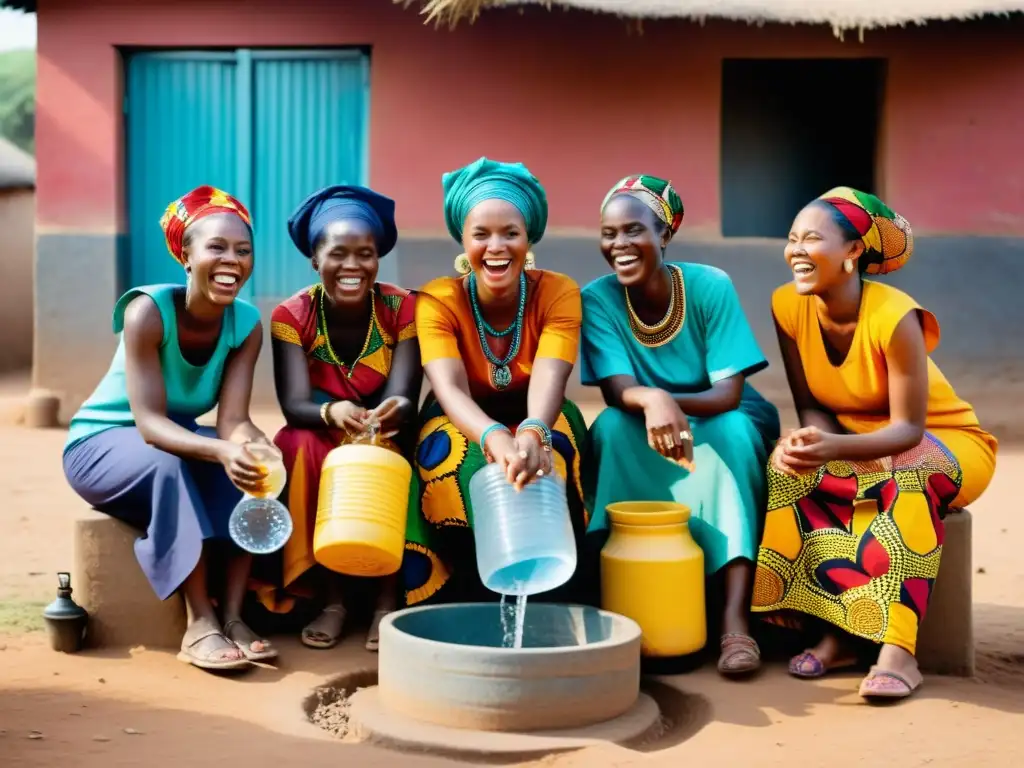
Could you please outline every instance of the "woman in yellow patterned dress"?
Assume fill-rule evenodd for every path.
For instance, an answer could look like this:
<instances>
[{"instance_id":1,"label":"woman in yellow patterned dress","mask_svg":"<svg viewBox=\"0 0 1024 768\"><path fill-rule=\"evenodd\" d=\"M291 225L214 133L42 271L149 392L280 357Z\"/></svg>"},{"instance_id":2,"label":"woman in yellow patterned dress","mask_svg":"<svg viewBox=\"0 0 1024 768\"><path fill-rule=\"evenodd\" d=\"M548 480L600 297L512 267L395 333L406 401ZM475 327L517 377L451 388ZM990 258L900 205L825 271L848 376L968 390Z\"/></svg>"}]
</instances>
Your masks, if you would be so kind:
<instances>
[{"instance_id":1,"label":"woman in yellow patterned dress","mask_svg":"<svg viewBox=\"0 0 1024 768\"><path fill-rule=\"evenodd\" d=\"M877 661L861 684L860 694L870 699L908 697L922 682L914 654L918 629L925 614L939 566L947 510L971 504L985 490L994 472L997 441L980 427L972 407L958 397L928 355L938 346L939 328L935 317L903 292L863 276L889 273L903 266L914 251L910 224L874 196L840 186L808 205L795 217L785 255L795 279L774 292L772 306L784 362L802 427L780 440L769 464L769 506L755 580L753 609L784 625L793 611L823 620L826 630L819 644L790 660L790 673L810 679L857 662L852 636L882 644Z\"/></svg>"}]
</instances>

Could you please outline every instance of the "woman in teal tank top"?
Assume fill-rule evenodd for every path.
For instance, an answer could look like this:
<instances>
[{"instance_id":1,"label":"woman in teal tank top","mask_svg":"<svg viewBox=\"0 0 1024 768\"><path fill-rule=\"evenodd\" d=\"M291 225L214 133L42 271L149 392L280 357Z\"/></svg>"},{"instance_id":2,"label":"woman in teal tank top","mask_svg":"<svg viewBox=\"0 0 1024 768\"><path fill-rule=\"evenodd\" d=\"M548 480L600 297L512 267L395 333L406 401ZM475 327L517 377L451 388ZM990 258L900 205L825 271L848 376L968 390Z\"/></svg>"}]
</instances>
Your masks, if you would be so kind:
<instances>
[{"instance_id":1,"label":"woman in teal tank top","mask_svg":"<svg viewBox=\"0 0 1024 768\"><path fill-rule=\"evenodd\" d=\"M181 589L188 609L188 626L181 645L180 658L204 669L238 669L278 655L270 643L256 636L239 618L252 558L235 547L228 536L227 521L243 490L256 490L262 477L257 463L246 449L247 442L271 442L249 419L249 406L254 369L263 339L258 309L236 297L254 268L250 214L238 200L209 186L198 188L169 205L161 221L169 250L186 270L187 285L158 285L135 288L123 295L114 308L113 327L121 336L112 364L98 387L72 419L64 456L64 471L72 488L93 507L146 532L135 544L136 555L156 594L163 600ZM224 592L218 595L221 615L214 608L208 573L222 567ZM195 419L218 406L217 429L198 428Z\"/></svg>"}]
</instances>

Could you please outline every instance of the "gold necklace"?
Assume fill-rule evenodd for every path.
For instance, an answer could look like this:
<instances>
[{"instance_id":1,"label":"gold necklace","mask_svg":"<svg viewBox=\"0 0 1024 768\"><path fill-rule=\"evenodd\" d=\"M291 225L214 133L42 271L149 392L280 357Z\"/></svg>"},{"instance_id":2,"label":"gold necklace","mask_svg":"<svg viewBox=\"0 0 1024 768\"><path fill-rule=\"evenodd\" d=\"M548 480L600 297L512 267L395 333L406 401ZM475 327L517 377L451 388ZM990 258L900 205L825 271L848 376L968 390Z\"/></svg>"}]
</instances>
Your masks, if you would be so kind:
<instances>
[{"instance_id":1,"label":"gold necklace","mask_svg":"<svg viewBox=\"0 0 1024 768\"><path fill-rule=\"evenodd\" d=\"M375 307L375 297L373 288L370 292L371 312L370 321L363 347L355 359L350 365L346 365L334 350L329 337L324 306L326 296L321 284L319 307L319 319L328 354L333 360L336 365L347 369L346 378L351 378L355 370L355 366L359 363L366 354L373 338L373 333L377 323Z\"/></svg>"},{"instance_id":2,"label":"gold necklace","mask_svg":"<svg viewBox=\"0 0 1024 768\"><path fill-rule=\"evenodd\" d=\"M677 265L668 265L672 284L669 305L664 317L655 325L648 325L639 318L631 302L628 290L624 289L629 323L631 331L638 342L647 347L653 348L661 346L673 340L682 328L685 321L685 288L681 269Z\"/></svg>"}]
</instances>

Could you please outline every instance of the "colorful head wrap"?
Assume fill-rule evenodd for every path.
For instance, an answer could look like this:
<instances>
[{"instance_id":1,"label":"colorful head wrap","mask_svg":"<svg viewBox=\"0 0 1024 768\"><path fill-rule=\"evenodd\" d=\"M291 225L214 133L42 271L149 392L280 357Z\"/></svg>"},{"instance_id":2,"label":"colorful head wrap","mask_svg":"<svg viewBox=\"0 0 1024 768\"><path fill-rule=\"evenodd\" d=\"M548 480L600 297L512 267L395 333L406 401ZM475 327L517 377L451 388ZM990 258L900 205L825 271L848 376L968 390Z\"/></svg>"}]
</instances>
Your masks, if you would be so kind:
<instances>
[{"instance_id":1,"label":"colorful head wrap","mask_svg":"<svg viewBox=\"0 0 1024 768\"><path fill-rule=\"evenodd\" d=\"M913 253L913 237L910 225L904 218L891 209L876 196L847 187L836 187L818 198L838 210L859 234L865 246L865 251L860 260L862 273L879 275L893 272L905 265Z\"/></svg>"},{"instance_id":2,"label":"colorful head wrap","mask_svg":"<svg viewBox=\"0 0 1024 768\"><path fill-rule=\"evenodd\" d=\"M293 213L287 223L289 235L296 246L307 258L312 257L315 244L331 222L346 219L358 219L368 224L375 238L379 256L384 256L395 247L398 235L395 220L395 201L362 186L337 185L324 188L306 198Z\"/></svg>"},{"instance_id":3,"label":"colorful head wrap","mask_svg":"<svg viewBox=\"0 0 1024 768\"><path fill-rule=\"evenodd\" d=\"M480 202L490 199L498 199L508 202L518 209L524 218L530 244L535 244L541 240L546 228L548 213L548 206L545 189L522 163L501 163L482 157L475 162L460 169L444 174L442 178L445 217L448 231L457 242L461 243L464 222L470 211Z\"/></svg>"},{"instance_id":4,"label":"colorful head wrap","mask_svg":"<svg viewBox=\"0 0 1024 768\"><path fill-rule=\"evenodd\" d=\"M678 231L684 216L684 204L670 182L654 176L644 175L626 176L615 184L605 197L601 206L602 212L614 196L622 194L636 198L649 207L655 214L670 230L674 234Z\"/></svg>"},{"instance_id":5,"label":"colorful head wrap","mask_svg":"<svg viewBox=\"0 0 1024 768\"><path fill-rule=\"evenodd\" d=\"M251 230L251 218L248 210L241 202L229 194L212 186L204 185L197 188L169 204L160 220L160 225L164 233L167 247L172 256L180 263L184 264L183 249L184 234L187 228L205 216L222 213L236 214Z\"/></svg>"}]
</instances>

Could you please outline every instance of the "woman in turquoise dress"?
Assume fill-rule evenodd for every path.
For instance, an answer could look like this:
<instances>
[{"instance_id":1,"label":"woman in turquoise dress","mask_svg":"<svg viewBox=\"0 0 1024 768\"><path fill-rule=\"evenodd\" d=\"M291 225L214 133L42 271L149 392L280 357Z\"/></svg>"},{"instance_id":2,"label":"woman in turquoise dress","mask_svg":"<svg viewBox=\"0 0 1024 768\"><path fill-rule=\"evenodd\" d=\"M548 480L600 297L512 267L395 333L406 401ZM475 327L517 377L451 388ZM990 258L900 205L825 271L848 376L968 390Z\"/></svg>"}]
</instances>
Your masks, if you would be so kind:
<instances>
[{"instance_id":1,"label":"woman in turquoise dress","mask_svg":"<svg viewBox=\"0 0 1024 768\"><path fill-rule=\"evenodd\" d=\"M669 182L650 176L633 176L616 183L602 204L601 251L614 272L590 283L582 292L583 313L581 375L584 385L600 387L608 407L591 426L592 462L587 491L591 519L587 534L607 535L606 506L619 501L675 501L691 509L690 529L704 552L706 573L723 580L724 606L718 668L725 675L749 674L760 666L760 650L749 632L749 605L765 491L765 464L779 433L778 411L748 384L746 378L767 367L727 273L707 265L665 262L665 250L683 219L683 204Z\"/></svg>"}]
</instances>

